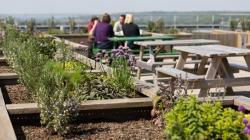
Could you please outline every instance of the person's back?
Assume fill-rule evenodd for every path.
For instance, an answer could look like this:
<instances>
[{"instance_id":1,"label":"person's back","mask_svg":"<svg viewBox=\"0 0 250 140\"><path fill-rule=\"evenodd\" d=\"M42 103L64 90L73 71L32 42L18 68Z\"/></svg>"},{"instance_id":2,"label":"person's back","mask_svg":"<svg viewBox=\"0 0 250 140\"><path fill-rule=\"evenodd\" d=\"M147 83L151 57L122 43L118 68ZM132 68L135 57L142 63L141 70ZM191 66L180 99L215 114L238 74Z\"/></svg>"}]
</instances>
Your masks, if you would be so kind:
<instances>
[{"instance_id":1,"label":"person's back","mask_svg":"<svg viewBox=\"0 0 250 140\"><path fill-rule=\"evenodd\" d=\"M133 22L133 15L129 14L127 14L125 19L125 23L122 27L123 32L125 37L133 37L140 36L140 32L139 27L135 24ZM134 41L127 41L127 46L131 47L129 48L134 48L135 46L133 42Z\"/></svg>"},{"instance_id":2,"label":"person's back","mask_svg":"<svg viewBox=\"0 0 250 140\"><path fill-rule=\"evenodd\" d=\"M110 16L107 14L105 14L102 19L102 22L98 23L94 32L95 40L97 44L97 47L100 49L111 49L112 47L112 42L108 40L109 37L113 37L114 36L113 27L109 24L111 19L110 20Z\"/></svg>"},{"instance_id":3,"label":"person's back","mask_svg":"<svg viewBox=\"0 0 250 140\"><path fill-rule=\"evenodd\" d=\"M127 37L140 36L140 33L139 28L136 24L132 23L128 24L124 24L122 27L124 35L125 36Z\"/></svg>"},{"instance_id":4,"label":"person's back","mask_svg":"<svg viewBox=\"0 0 250 140\"><path fill-rule=\"evenodd\" d=\"M112 26L110 24L102 22L101 22L97 24L95 31L95 38L97 43L100 43L109 41L108 38L109 37L113 37L114 35Z\"/></svg>"}]
</instances>

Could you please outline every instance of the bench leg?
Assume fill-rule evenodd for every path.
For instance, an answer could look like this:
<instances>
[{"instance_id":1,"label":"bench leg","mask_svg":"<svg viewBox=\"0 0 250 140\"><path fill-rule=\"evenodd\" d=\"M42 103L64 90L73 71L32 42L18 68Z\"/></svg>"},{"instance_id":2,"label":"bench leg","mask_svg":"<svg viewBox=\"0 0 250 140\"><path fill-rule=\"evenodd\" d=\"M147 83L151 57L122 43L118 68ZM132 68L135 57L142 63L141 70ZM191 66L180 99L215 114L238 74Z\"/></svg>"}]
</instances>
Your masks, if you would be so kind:
<instances>
[{"instance_id":1,"label":"bench leg","mask_svg":"<svg viewBox=\"0 0 250 140\"><path fill-rule=\"evenodd\" d=\"M219 67L221 63L221 59L223 58L216 56L218 57L213 57L208 69L207 74L206 72L205 80L210 80L215 79L215 77L218 71ZM209 88L202 88L200 91L199 95L197 96L202 97L207 96L208 92L209 92Z\"/></svg>"},{"instance_id":2,"label":"bench leg","mask_svg":"<svg viewBox=\"0 0 250 140\"><path fill-rule=\"evenodd\" d=\"M176 65L175 68L178 69L182 70L183 69L186 62L187 56L188 58L188 53L184 52L181 52L181 55L180 55Z\"/></svg>"},{"instance_id":3,"label":"bench leg","mask_svg":"<svg viewBox=\"0 0 250 140\"><path fill-rule=\"evenodd\" d=\"M139 59L140 60L142 61L143 59L144 51L144 47L142 46L140 46L140 50ZM140 79L141 77L141 69L142 68L138 67L137 74L137 78Z\"/></svg>"}]
</instances>

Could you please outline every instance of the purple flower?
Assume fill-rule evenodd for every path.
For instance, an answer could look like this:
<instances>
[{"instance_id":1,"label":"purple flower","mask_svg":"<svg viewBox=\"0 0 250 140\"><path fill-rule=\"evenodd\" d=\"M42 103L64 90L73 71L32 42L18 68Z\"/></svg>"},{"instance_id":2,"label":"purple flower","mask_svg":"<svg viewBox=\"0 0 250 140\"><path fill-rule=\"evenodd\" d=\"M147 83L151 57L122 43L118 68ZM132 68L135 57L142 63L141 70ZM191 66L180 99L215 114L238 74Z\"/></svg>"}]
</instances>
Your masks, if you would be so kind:
<instances>
[{"instance_id":1,"label":"purple flower","mask_svg":"<svg viewBox=\"0 0 250 140\"><path fill-rule=\"evenodd\" d=\"M242 105L241 104L238 108L238 111L243 112L246 110L244 106Z\"/></svg>"},{"instance_id":2,"label":"purple flower","mask_svg":"<svg viewBox=\"0 0 250 140\"><path fill-rule=\"evenodd\" d=\"M250 123L248 123L246 127L249 129L250 129Z\"/></svg>"},{"instance_id":3,"label":"purple flower","mask_svg":"<svg viewBox=\"0 0 250 140\"><path fill-rule=\"evenodd\" d=\"M248 119L247 118L243 118L242 121L242 123L247 124L248 123Z\"/></svg>"},{"instance_id":4,"label":"purple flower","mask_svg":"<svg viewBox=\"0 0 250 140\"><path fill-rule=\"evenodd\" d=\"M123 47L124 46L119 46L118 49L122 49Z\"/></svg>"},{"instance_id":5,"label":"purple flower","mask_svg":"<svg viewBox=\"0 0 250 140\"><path fill-rule=\"evenodd\" d=\"M250 135L250 129L247 127L245 127L243 131L244 134Z\"/></svg>"}]
</instances>

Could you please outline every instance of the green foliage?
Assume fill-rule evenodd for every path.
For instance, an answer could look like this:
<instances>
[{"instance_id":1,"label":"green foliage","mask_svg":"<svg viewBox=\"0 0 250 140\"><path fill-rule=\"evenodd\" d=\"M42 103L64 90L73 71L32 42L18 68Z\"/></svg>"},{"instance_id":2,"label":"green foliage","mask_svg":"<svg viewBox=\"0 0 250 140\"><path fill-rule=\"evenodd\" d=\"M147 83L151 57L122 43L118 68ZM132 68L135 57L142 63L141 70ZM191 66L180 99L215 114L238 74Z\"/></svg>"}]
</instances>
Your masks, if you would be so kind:
<instances>
[{"instance_id":1,"label":"green foliage","mask_svg":"<svg viewBox=\"0 0 250 140\"><path fill-rule=\"evenodd\" d=\"M74 29L76 25L75 19L71 17L69 17L68 20L68 24L70 28L70 33L71 35L74 31Z\"/></svg>"},{"instance_id":2,"label":"green foliage","mask_svg":"<svg viewBox=\"0 0 250 140\"><path fill-rule=\"evenodd\" d=\"M73 116L77 115L77 108L80 102L80 92L79 88L81 81L85 76L84 68L73 63L74 68L70 67L72 63L66 62L65 49L62 49L56 45L66 46L64 45L55 43L49 38L43 38L35 37L31 35L26 33L22 33L14 29L8 29L5 36L4 45L4 52L8 60L20 77L22 81L28 89L32 96L35 101L38 102L39 107L41 110L41 123L51 132L56 132L61 135L69 133L70 128L69 123ZM63 56L59 62L56 62L53 60L56 50L58 54L61 52ZM62 50L58 52L57 49Z\"/></svg>"},{"instance_id":3,"label":"green foliage","mask_svg":"<svg viewBox=\"0 0 250 140\"><path fill-rule=\"evenodd\" d=\"M67 34L65 32L58 29L49 29L48 32L48 34L55 35L62 35Z\"/></svg>"},{"instance_id":4,"label":"green foliage","mask_svg":"<svg viewBox=\"0 0 250 140\"><path fill-rule=\"evenodd\" d=\"M73 117L77 114L77 110L80 100L80 90L78 90L82 79L83 79L82 70L80 67L75 67L73 71L72 69L68 70L63 67L65 67L63 63L57 62L49 61L45 66L41 74L40 83L39 87L37 101L38 99L38 104L41 110L41 123L46 126L47 129L51 132L57 132L61 135L67 134L70 129L69 124Z\"/></svg>"},{"instance_id":5,"label":"green foliage","mask_svg":"<svg viewBox=\"0 0 250 140\"><path fill-rule=\"evenodd\" d=\"M230 108L223 109L221 103L217 103L213 104L209 103L200 103L196 97L192 97L179 99L175 107L169 112L164 114L164 119L166 124L165 133L167 139L178 140L184 140L197 139L201 140L218 139L228 140L229 139L246 139L246 136L242 132L244 125L240 122L244 116L241 112L237 112Z\"/></svg>"},{"instance_id":6,"label":"green foliage","mask_svg":"<svg viewBox=\"0 0 250 140\"><path fill-rule=\"evenodd\" d=\"M250 20L247 20L246 23L247 30L250 31Z\"/></svg>"},{"instance_id":7,"label":"green foliage","mask_svg":"<svg viewBox=\"0 0 250 140\"><path fill-rule=\"evenodd\" d=\"M33 34L33 33L35 29L36 24L36 20L34 18L30 18L32 19L26 21L27 31L28 33Z\"/></svg>"},{"instance_id":8,"label":"green foliage","mask_svg":"<svg viewBox=\"0 0 250 140\"><path fill-rule=\"evenodd\" d=\"M52 17L48 19L48 26L49 30L54 29L56 26L55 19L53 15Z\"/></svg>"},{"instance_id":9,"label":"green foliage","mask_svg":"<svg viewBox=\"0 0 250 140\"><path fill-rule=\"evenodd\" d=\"M14 25L15 24L15 20L14 17L10 16L9 16L5 18L5 23L9 25Z\"/></svg>"},{"instance_id":10,"label":"green foliage","mask_svg":"<svg viewBox=\"0 0 250 140\"><path fill-rule=\"evenodd\" d=\"M230 28L233 32L234 31L237 29L238 25L238 21L234 19L233 18L230 22Z\"/></svg>"},{"instance_id":11,"label":"green foliage","mask_svg":"<svg viewBox=\"0 0 250 140\"><path fill-rule=\"evenodd\" d=\"M131 76L131 70L128 65L128 61L126 59L122 58L114 58L112 62L112 70L110 76L112 80L109 81L114 84L114 86L118 87L121 90L125 90L129 95L131 92L135 92L132 90L136 89L134 87L133 80Z\"/></svg>"},{"instance_id":12,"label":"green foliage","mask_svg":"<svg viewBox=\"0 0 250 140\"><path fill-rule=\"evenodd\" d=\"M128 94L125 92L127 91L122 90L118 87L111 83L112 79L108 76L103 74L99 75L101 74L90 73L85 80L80 88L82 94L81 95L81 99L84 100L95 100L110 99L121 98Z\"/></svg>"},{"instance_id":13,"label":"green foliage","mask_svg":"<svg viewBox=\"0 0 250 140\"><path fill-rule=\"evenodd\" d=\"M245 18L242 18L241 23L240 21L241 25L242 31L246 31L247 29L247 25L246 24L247 20L246 22Z\"/></svg>"},{"instance_id":14,"label":"green foliage","mask_svg":"<svg viewBox=\"0 0 250 140\"><path fill-rule=\"evenodd\" d=\"M163 19L160 19L154 22L153 21L149 21L147 27L148 31L153 32L159 33L174 34L178 34L179 32L179 30L175 28L166 29L165 27L165 23Z\"/></svg>"}]
</instances>

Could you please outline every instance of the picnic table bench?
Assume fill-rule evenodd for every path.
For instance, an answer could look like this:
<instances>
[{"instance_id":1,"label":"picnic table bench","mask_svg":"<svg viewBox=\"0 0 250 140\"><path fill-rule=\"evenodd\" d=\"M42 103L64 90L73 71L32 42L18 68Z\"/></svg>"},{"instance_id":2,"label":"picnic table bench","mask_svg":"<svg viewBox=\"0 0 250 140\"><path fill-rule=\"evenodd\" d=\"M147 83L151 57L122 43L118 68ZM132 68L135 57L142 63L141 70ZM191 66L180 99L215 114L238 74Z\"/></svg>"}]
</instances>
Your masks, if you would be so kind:
<instances>
[{"instance_id":1,"label":"picnic table bench","mask_svg":"<svg viewBox=\"0 0 250 140\"><path fill-rule=\"evenodd\" d=\"M152 71L153 71L154 74L155 67L165 65L172 65L177 63L175 62L162 62L160 63L156 62L156 58L159 53L162 49L166 49L170 48L171 52L172 52L173 45L174 46L193 45L202 45L213 44L217 44L220 42L216 40L197 39L193 39L191 40L169 40L161 41L163 40L151 41L142 41L134 42L134 44L139 45L140 45L140 53L139 58L136 62L138 68L137 73L137 78L140 79L141 73L141 69L144 69ZM144 53L144 48L149 48L149 59L147 62L143 61ZM201 61L189 61L189 63L198 63ZM176 55L174 55L172 56L176 58Z\"/></svg>"},{"instance_id":2,"label":"picnic table bench","mask_svg":"<svg viewBox=\"0 0 250 140\"><path fill-rule=\"evenodd\" d=\"M200 46L175 47L173 48L181 52L180 56L175 67L175 68L168 67L156 68L157 77L163 76L163 75L177 78L176 77L180 76L180 78L184 80L191 81L189 87L196 88L201 88L199 96L205 96L210 88L221 87L225 87L227 92L233 92L232 86L243 86L250 85L250 77L237 77L239 78L234 77L232 69L233 68L229 63L227 57L242 56L245 58L246 66L248 71L250 68L250 49L237 48L221 45L204 45ZM197 72L194 74L188 73L183 70L185 64L187 59L188 54L196 54L202 57L202 61ZM199 72L205 69L206 64L203 63L209 59L207 58L211 58L211 62L210 62L207 70L205 75L200 75ZM216 78L218 74L221 78Z\"/></svg>"}]
</instances>

